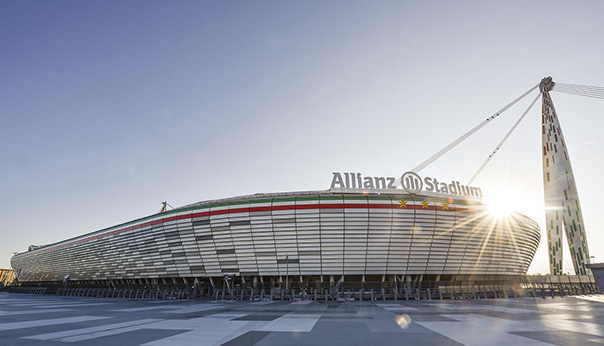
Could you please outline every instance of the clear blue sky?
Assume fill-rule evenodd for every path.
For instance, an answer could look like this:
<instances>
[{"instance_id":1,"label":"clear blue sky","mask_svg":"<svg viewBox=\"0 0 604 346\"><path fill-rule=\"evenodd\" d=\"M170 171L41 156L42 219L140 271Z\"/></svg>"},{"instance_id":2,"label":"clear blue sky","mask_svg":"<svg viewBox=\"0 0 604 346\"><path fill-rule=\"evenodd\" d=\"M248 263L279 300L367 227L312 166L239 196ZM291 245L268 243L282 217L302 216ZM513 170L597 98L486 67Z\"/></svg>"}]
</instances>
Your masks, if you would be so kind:
<instances>
[{"instance_id":1,"label":"clear blue sky","mask_svg":"<svg viewBox=\"0 0 604 346\"><path fill-rule=\"evenodd\" d=\"M261 192L328 189L333 171L360 172L367 175L396 176L409 170L550 74L558 82L604 86L603 2L599 1L421 1L0 1L0 233L0 267L7 267L13 251L25 251L29 245L50 243L157 212L165 199L174 207L198 201ZM597 261L604 261L604 222L599 216L602 195L604 101L552 93L574 166L583 206L590 249ZM539 102L476 182L488 194L502 190L515 196L516 209L543 223ZM527 99L476 136L422 173L443 179L467 181L529 103ZM530 272L547 272L547 253L541 246Z\"/></svg>"}]
</instances>

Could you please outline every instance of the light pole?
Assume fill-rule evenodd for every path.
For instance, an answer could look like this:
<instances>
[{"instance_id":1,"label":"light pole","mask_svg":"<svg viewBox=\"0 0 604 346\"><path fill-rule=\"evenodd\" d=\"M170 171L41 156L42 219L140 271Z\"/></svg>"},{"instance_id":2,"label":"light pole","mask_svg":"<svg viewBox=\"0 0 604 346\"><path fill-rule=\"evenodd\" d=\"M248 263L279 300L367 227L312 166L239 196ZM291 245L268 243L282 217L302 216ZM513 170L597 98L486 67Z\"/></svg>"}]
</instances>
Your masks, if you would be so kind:
<instances>
[{"instance_id":1,"label":"light pole","mask_svg":"<svg viewBox=\"0 0 604 346\"><path fill-rule=\"evenodd\" d=\"M288 291L288 268L289 270L288 266L289 262L288 261L289 256L287 254L286 257L286 295Z\"/></svg>"}]
</instances>

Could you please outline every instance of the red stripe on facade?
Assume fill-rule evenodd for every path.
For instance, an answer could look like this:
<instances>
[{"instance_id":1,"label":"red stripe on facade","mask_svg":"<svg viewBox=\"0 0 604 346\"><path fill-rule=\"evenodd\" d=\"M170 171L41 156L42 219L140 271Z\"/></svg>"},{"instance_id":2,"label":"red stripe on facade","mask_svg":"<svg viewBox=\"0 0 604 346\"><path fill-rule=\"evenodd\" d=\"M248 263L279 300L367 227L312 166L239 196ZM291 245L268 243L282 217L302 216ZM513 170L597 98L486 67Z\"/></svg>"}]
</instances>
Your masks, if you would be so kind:
<instances>
[{"instance_id":1,"label":"red stripe on facade","mask_svg":"<svg viewBox=\"0 0 604 346\"><path fill-rule=\"evenodd\" d=\"M324 209L407 209L446 210L450 212L473 213L471 209L465 208L449 207L446 209L441 205L431 205L425 206L422 204L408 204L404 207L398 204L388 203L390 204L340 203L327 203L325 204L276 205L272 206L249 207L213 210L202 212L172 216L150 221L135 225L73 241L65 244L61 244L47 248L21 254L15 255L15 257L27 256L36 253L43 253L48 251L57 249L119 234L133 230L173 221L218 215L246 213L252 212L269 211Z\"/></svg>"}]
</instances>

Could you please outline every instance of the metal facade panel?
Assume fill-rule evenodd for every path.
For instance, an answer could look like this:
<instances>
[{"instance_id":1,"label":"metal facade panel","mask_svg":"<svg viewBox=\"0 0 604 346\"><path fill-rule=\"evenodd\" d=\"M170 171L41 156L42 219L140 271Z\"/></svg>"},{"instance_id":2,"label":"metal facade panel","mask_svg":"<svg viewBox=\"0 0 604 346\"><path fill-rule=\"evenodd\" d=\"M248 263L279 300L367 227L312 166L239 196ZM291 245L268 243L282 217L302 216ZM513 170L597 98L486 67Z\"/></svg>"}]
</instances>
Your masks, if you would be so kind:
<instances>
[{"instance_id":1,"label":"metal facade panel","mask_svg":"<svg viewBox=\"0 0 604 346\"><path fill-rule=\"evenodd\" d=\"M460 202L416 196L367 196L360 194L292 195L252 197L232 203L209 205L201 204L179 211L157 215L76 238L15 256L12 263L22 281L60 281L67 274L74 280L179 277L218 277L226 273L256 273L261 276L292 275L343 275L466 274L491 274L526 273L539 242L539 230L535 222L521 215L509 226L491 225L487 215L471 212L472 207ZM406 200L406 207L400 203Z\"/></svg>"},{"instance_id":2,"label":"metal facade panel","mask_svg":"<svg viewBox=\"0 0 604 346\"><path fill-rule=\"evenodd\" d=\"M562 232L565 232L576 275L588 274L588 270L586 266L590 260L582 213L577 189L568 151L554 106L548 91L544 90L542 94L543 99L542 112L542 153L544 192L546 208L546 229L550 259L550 274L555 275L563 275L562 262Z\"/></svg>"}]
</instances>

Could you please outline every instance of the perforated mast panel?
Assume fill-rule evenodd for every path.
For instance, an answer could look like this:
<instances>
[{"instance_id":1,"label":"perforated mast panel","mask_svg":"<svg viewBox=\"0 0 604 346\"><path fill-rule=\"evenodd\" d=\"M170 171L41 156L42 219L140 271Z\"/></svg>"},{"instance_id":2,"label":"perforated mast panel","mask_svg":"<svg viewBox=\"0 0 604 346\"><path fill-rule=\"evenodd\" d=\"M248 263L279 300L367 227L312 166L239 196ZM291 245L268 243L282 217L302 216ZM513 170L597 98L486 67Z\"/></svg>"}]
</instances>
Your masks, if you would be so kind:
<instances>
[{"instance_id":1,"label":"perforated mast panel","mask_svg":"<svg viewBox=\"0 0 604 346\"><path fill-rule=\"evenodd\" d=\"M550 265L550 274L555 275L560 275L564 273L562 267L562 232L565 231L575 272L579 275L584 275L589 273L586 265L589 261L589 254L582 213L577 189L568 151L557 115L549 93L553 84L545 79L541 86L543 102L542 111L542 143L544 192L546 227Z\"/></svg>"}]
</instances>

